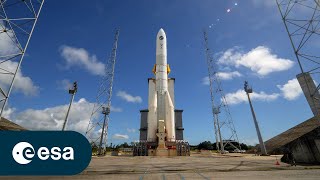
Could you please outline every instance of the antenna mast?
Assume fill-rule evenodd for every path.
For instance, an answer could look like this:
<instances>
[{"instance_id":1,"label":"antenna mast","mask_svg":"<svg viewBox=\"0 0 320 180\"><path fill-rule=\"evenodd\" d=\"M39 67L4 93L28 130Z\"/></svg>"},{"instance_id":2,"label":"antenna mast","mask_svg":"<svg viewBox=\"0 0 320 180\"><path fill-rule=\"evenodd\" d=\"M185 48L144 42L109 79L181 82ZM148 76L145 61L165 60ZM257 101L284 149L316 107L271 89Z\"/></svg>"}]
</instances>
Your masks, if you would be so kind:
<instances>
[{"instance_id":1,"label":"antenna mast","mask_svg":"<svg viewBox=\"0 0 320 180\"><path fill-rule=\"evenodd\" d=\"M319 95L320 83L319 85L320 80L319 76L320 70L320 60L319 49L317 45L320 41L320 0L276 0L277 5L286 30L297 61L301 72L301 74L297 75L297 78L303 91L312 110L315 116L320 114L319 107L320 109L320 93Z\"/></svg>"},{"instance_id":2,"label":"antenna mast","mask_svg":"<svg viewBox=\"0 0 320 180\"><path fill-rule=\"evenodd\" d=\"M108 125L110 118L111 104L112 90L113 86L114 72L116 60L116 54L117 50L119 33L119 29L116 29L112 51L110 56L106 63L105 73L100 84L93 110L91 114L90 120L87 128L86 135L89 141L93 147L98 147L98 155L105 155L105 151L107 142L108 134Z\"/></svg>"},{"instance_id":3,"label":"antenna mast","mask_svg":"<svg viewBox=\"0 0 320 180\"><path fill-rule=\"evenodd\" d=\"M214 59L211 51L209 47L208 40L207 32L205 30L204 33L205 49L208 69L208 76L210 88L211 101L212 105L212 109L214 124L216 143L217 150L221 153L225 152L224 148L229 144L235 149L241 150L240 144L238 138L230 111L222 88L220 79L217 73L217 68L216 70L217 65ZM232 144L234 142L238 143L238 147Z\"/></svg>"}]
</instances>

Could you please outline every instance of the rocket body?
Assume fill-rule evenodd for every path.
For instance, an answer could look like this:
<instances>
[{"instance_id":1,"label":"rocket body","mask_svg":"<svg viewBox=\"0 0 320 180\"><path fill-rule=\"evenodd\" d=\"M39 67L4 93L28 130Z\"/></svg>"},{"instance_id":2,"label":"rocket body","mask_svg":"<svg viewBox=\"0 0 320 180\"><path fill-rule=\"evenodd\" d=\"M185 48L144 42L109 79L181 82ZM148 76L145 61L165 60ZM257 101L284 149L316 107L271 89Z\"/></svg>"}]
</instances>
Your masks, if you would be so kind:
<instances>
[{"instance_id":1,"label":"rocket body","mask_svg":"<svg viewBox=\"0 0 320 180\"><path fill-rule=\"evenodd\" d=\"M155 77L156 75L155 81L155 85L149 85L149 102L148 125L148 140L152 140L156 139L156 135L159 124L159 120L163 120L165 124L166 141L175 141L175 128L174 109L174 105L172 99L168 90L168 76L167 53L167 40L166 35L163 29L160 29L157 35L156 46L156 54Z\"/></svg>"}]
</instances>

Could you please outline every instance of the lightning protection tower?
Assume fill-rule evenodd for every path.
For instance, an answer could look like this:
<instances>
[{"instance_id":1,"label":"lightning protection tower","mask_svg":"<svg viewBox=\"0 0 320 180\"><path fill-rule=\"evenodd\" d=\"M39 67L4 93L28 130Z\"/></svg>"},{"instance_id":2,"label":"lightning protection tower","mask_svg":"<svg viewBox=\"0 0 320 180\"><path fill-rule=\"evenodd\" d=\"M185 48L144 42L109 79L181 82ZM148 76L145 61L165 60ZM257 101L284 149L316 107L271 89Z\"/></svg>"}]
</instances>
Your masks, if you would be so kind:
<instances>
[{"instance_id":1,"label":"lightning protection tower","mask_svg":"<svg viewBox=\"0 0 320 180\"><path fill-rule=\"evenodd\" d=\"M0 85L0 122L6 105L9 97L16 79L17 74L21 73L20 68L29 43L39 16L44 2L44 0L0 0L0 77L3 81Z\"/></svg>"},{"instance_id":2,"label":"lightning protection tower","mask_svg":"<svg viewBox=\"0 0 320 180\"><path fill-rule=\"evenodd\" d=\"M312 111L314 115L320 115L320 96L319 92L320 86L320 79L319 75L320 71L320 53L319 49L320 35L320 0L276 0L277 5L286 30L297 61L298 62L301 73L296 76L309 104Z\"/></svg>"},{"instance_id":3,"label":"lightning protection tower","mask_svg":"<svg viewBox=\"0 0 320 180\"><path fill-rule=\"evenodd\" d=\"M107 142L108 134L108 124L110 119L111 101L113 84L115 64L116 62L116 54L117 50L119 33L119 29L116 29L112 51L110 56L106 63L105 70L105 74L102 78L98 91L96 98L96 102L94 105L89 122L86 133L87 138L93 147L98 147L98 155L105 155L105 150Z\"/></svg>"},{"instance_id":4,"label":"lightning protection tower","mask_svg":"<svg viewBox=\"0 0 320 180\"><path fill-rule=\"evenodd\" d=\"M236 131L230 111L222 88L220 79L217 73L217 65L213 57L213 55L209 47L208 40L207 32L204 30L204 37L206 57L208 69L208 76L210 88L211 101L212 105L212 109L214 125L214 129L216 141L216 147L221 153L225 152L224 148L228 145L232 146L235 150L241 150L240 144L238 138ZM236 141L237 145L234 145Z\"/></svg>"}]
</instances>

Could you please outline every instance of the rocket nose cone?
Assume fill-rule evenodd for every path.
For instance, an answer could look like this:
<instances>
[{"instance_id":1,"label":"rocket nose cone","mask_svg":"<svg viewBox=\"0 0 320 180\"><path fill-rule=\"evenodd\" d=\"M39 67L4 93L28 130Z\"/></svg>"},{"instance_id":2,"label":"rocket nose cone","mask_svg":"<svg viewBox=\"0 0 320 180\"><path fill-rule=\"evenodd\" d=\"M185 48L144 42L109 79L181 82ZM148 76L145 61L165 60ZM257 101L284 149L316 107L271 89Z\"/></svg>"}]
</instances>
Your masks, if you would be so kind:
<instances>
[{"instance_id":1,"label":"rocket nose cone","mask_svg":"<svg viewBox=\"0 0 320 180\"><path fill-rule=\"evenodd\" d=\"M162 33L160 34L165 34L164 30L161 28L158 33L158 34Z\"/></svg>"},{"instance_id":2,"label":"rocket nose cone","mask_svg":"<svg viewBox=\"0 0 320 180\"><path fill-rule=\"evenodd\" d=\"M166 35L163 29L161 28L158 33L157 35L156 44L156 54L159 55L157 54L161 54L165 56L166 56L167 52L166 53L167 49L167 42ZM158 62L158 57L157 59L157 64L163 64L165 63Z\"/></svg>"},{"instance_id":3,"label":"rocket nose cone","mask_svg":"<svg viewBox=\"0 0 320 180\"><path fill-rule=\"evenodd\" d=\"M166 35L163 29L161 28L158 33L157 36L159 40L161 40L166 39Z\"/></svg>"}]
</instances>

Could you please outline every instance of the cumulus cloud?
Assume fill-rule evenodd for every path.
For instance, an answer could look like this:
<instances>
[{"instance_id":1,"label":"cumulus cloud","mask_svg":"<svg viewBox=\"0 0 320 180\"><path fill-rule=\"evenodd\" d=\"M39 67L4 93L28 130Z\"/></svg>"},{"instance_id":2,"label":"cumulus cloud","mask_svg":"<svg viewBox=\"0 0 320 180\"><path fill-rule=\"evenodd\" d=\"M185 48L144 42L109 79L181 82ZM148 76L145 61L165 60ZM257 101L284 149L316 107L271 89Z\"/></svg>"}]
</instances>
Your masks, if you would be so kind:
<instances>
[{"instance_id":1,"label":"cumulus cloud","mask_svg":"<svg viewBox=\"0 0 320 180\"><path fill-rule=\"evenodd\" d=\"M15 79L15 81L13 87L13 91L16 92L20 92L27 96L32 96L37 95L39 91L39 87L35 85L34 84L31 78L27 76L24 76L20 68L17 73ZM5 62L2 62L0 67L1 69L0 71L3 72L3 68L4 69L11 72L15 72L16 69L18 65L18 62L14 62L9 60ZM1 75L0 78L0 84L2 88L8 90L9 87L11 83L13 76L11 75Z\"/></svg>"},{"instance_id":2,"label":"cumulus cloud","mask_svg":"<svg viewBox=\"0 0 320 180\"><path fill-rule=\"evenodd\" d=\"M70 80L66 79L62 79L64 80L58 80L57 83L58 89L65 90L70 90L68 89L72 88L73 84Z\"/></svg>"},{"instance_id":3,"label":"cumulus cloud","mask_svg":"<svg viewBox=\"0 0 320 180\"><path fill-rule=\"evenodd\" d=\"M236 77L240 77L243 75L237 71L233 71L235 72L218 72L217 75L221 80L230 80Z\"/></svg>"},{"instance_id":4,"label":"cumulus cloud","mask_svg":"<svg viewBox=\"0 0 320 180\"><path fill-rule=\"evenodd\" d=\"M228 104L233 105L243 103L248 101L248 99L245 91L240 89L233 93L229 93L225 95L226 99L228 103ZM250 94L250 96L251 100L255 101L273 101L277 99L280 95L276 93L268 94L262 91L258 93L254 92Z\"/></svg>"},{"instance_id":5,"label":"cumulus cloud","mask_svg":"<svg viewBox=\"0 0 320 180\"><path fill-rule=\"evenodd\" d=\"M296 99L303 93L299 83L297 79L294 78L294 79L289 80L286 84L282 85L277 85L277 86L281 91L282 96L286 99L289 100L294 100Z\"/></svg>"},{"instance_id":6,"label":"cumulus cloud","mask_svg":"<svg viewBox=\"0 0 320 180\"><path fill-rule=\"evenodd\" d=\"M136 131L136 129L132 128L127 128L127 132L131 133L135 133Z\"/></svg>"},{"instance_id":7,"label":"cumulus cloud","mask_svg":"<svg viewBox=\"0 0 320 180\"><path fill-rule=\"evenodd\" d=\"M16 110L15 108L11 108L7 106L6 107L3 112L2 115L4 117L10 120L13 113L14 114Z\"/></svg>"},{"instance_id":8,"label":"cumulus cloud","mask_svg":"<svg viewBox=\"0 0 320 180\"><path fill-rule=\"evenodd\" d=\"M258 74L258 75L265 76L273 72L278 72L287 70L291 68L294 64L294 62L288 59L279 58L276 54L272 54L270 49L264 46L259 46L246 53L242 52L238 47L236 47L229 49L221 54L220 58L218 59L218 63L224 65L229 65L237 67L245 67Z\"/></svg>"},{"instance_id":9,"label":"cumulus cloud","mask_svg":"<svg viewBox=\"0 0 320 180\"><path fill-rule=\"evenodd\" d=\"M0 56L15 54L19 53L19 50L16 44L16 40L15 40L13 31L9 29L9 28L4 25L3 21L0 20L0 33L1 31L0 36ZM4 33L3 34L4 29L6 29L6 32Z\"/></svg>"},{"instance_id":10,"label":"cumulus cloud","mask_svg":"<svg viewBox=\"0 0 320 180\"><path fill-rule=\"evenodd\" d=\"M131 95L124 91L118 91L117 94L117 96L124 100L128 102L136 103L140 103L142 102L142 98L139 96L135 96Z\"/></svg>"},{"instance_id":11,"label":"cumulus cloud","mask_svg":"<svg viewBox=\"0 0 320 180\"><path fill-rule=\"evenodd\" d=\"M205 85L210 85L209 77L204 77L202 80L202 84Z\"/></svg>"},{"instance_id":12,"label":"cumulus cloud","mask_svg":"<svg viewBox=\"0 0 320 180\"><path fill-rule=\"evenodd\" d=\"M5 29L7 30L5 33L0 33L0 72L3 73L9 73L7 72L13 73L15 72L18 65L18 62L13 61L14 57L18 58L20 56L16 57L16 55L21 53L18 48L12 30L11 30L4 26L3 22L1 20L0 22L0 32L1 32ZM35 95L38 93L39 89L38 87L34 85L34 84L30 77L24 76L20 68L17 73L13 88L14 93L15 92L21 92L25 95ZM0 77L0 85L3 90L7 92L10 85L13 78L13 76L9 74L2 74ZM13 57L11 60L7 60L12 57Z\"/></svg>"},{"instance_id":13,"label":"cumulus cloud","mask_svg":"<svg viewBox=\"0 0 320 180\"><path fill-rule=\"evenodd\" d=\"M232 71L234 72L218 72L217 75L218 76L220 80L232 80L233 78L240 77L243 75L237 71ZM209 77L204 77L202 80L202 84L204 85L208 85L210 84L209 79Z\"/></svg>"},{"instance_id":14,"label":"cumulus cloud","mask_svg":"<svg viewBox=\"0 0 320 180\"><path fill-rule=\"evenodd\" d=\"M103 63L99 62L95 55L90 55L85 49L81 48L77 48L65 45L61 47L61 56L65 59L67 68L69 68L73 66L77 66L85 69L89 72L94 75L104 75L105 70L105 66Z\"/></svg>"},{"instance_id":15,"label":"cumulus cloud","mask_svg":"<svg viewBox=\"0 0 320 180\"><path fill-rule=\"evenodd\" d=\"M42 109L28 109L21 112L17 112L11 111L9 115L9 119L18 124L30 130L61 130L63 125L63 124L69 104L64 104L66 105L61 105L53 107ZM86 99L82 98L80 100L76 101L72 104L72 108L71 108L68 120L67 129L77 131L81 133L85 133L87 127L90 119L90 117L94 103L89 103ZM110 109L113 111L113 108Z\"/></svg>"},{"instance_id":16,"label":"cumulus cloud","mask_svg":"<svg viewBox=\"0 0 320 180\"><path fill-rule=\"evenodd\" d=\"M210 85L209 77L204 77L202 80L202 84L205 85Z\"/></svg>"},{"instance_id":17,"label":"cumulus cloud","mask_svg":"<svg viewBox=\"0 0 320 180\"><path fill-rule=\"evenodd\" d=\"M68 104L64 104L66 105L61 105L53 107L42 109L28 109L21 112L17 113L12 116L12 120L16 123L28 129L33 130L62 130L62 125L64 121L68 106ZM67 128L69 130L74 130L80 132L85 132L90 118L90 114L93 108L93 104L88 102L83 98L78 101L74 102L70 111L68 123Z\"/></svg>"},{"instance_id":18,"label":"cumulus cloud","mask_svg":"<svg viewBox=\"0 0 320 180\"><path fill-rule=\"evenodd\" d=\"M112 138L115 139L129 139L129 136L128 135L120 134L117 133L113 135Z\"/></svg>"},{"instance_id":19,"label":"cumulus cloud","mask_svg":"<svg viewBox=\"0 0 320 180\"><path fill-rule=\"evenodd\" d=\"M110 111L115 112L122 112L123 111L122 108L115 107L111 106L110 109Z\"/></svg>"}]
</instances>

